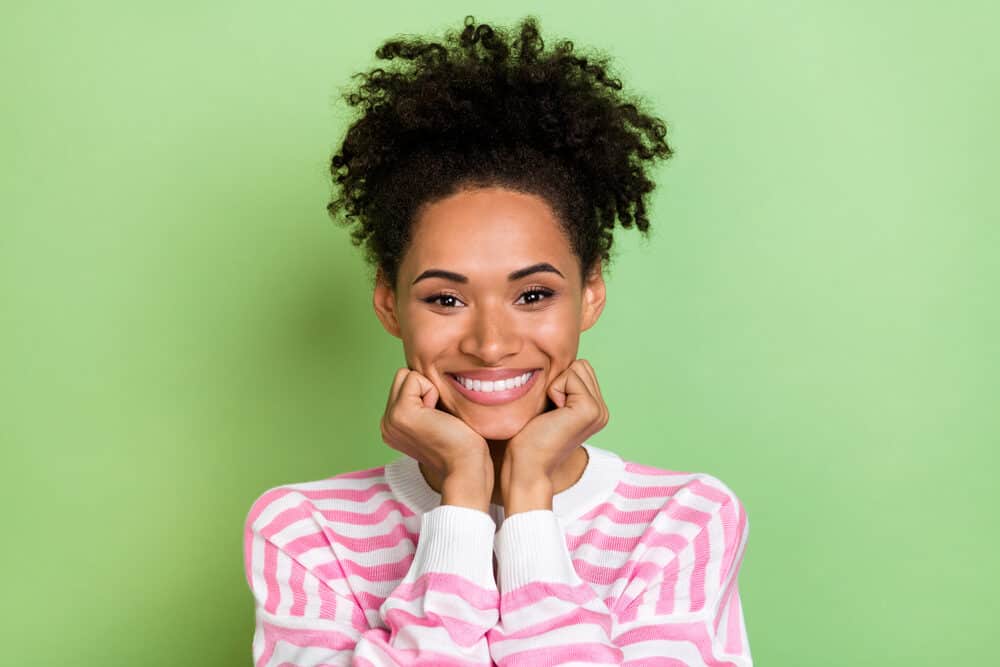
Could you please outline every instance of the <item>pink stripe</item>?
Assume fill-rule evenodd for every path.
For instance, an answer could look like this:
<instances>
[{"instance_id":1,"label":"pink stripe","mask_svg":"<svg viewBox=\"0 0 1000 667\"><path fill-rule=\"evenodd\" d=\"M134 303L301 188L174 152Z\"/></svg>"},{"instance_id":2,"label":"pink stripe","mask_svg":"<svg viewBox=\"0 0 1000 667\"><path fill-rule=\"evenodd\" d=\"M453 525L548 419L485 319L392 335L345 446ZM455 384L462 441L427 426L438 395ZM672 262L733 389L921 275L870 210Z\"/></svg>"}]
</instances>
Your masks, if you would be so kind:
<instances>
[{"instance_id":1,"label":"pink stripe","mask_svg":"<svg viewBox=\"0 0 1000 667\"><path fill-rule=\"evenodd\" d=\"M468 658L451 655L429 650L425 648L411 649L401 649L393 647L384 640L377 642L372 642L371 646L375 647L386 657L388 661L380 661L379 664L386 665L410 665L426 667L473 667L480 665L488 667L492 664L488 661L482 662L471 662Z\"/></svg>"},{"instance_id":2,"label":"pink stripe","mask_svg":"<svg viewBox=\"0 0 1000 667\"><path fill-rule=\"evenodd\" d=\"M384 476L385 465L377 467L355 471L346 472L338 474L330 479L334 480L339 479L366 479L368 478Z\"/></svg>"},{"instance_id":3,"label":"pink stripe","mask_svg":"<svg viewBox=\"0 0 1000 667\"><path fill-rule=\"evenodd\" d=\"M734 590L727 606L728 610L727 618L726 651L731 654L737 655L742 653L743 645L741 614L741 603L738 590Z\"/></svg>"},{"instance_id":4,"label":"pink stripe","mask_svg":"<svg viewBox=\"0 0 1000 667\"><path fill-rule=\"evenodd\" d=\"M620 665L624 655L619 648L604 643L591 642L557 646L549 646L525 650L508 655L496 663L500 667L516 666L557 665L569 662L584 662L588 664L601 664Z\"/></svg>"},{"instance_id":5,"label":"pink stripe","mask_svg":"<svg viewBox=\"0 0 1000 667\"><path fill-rule=\"evenodd\" d=\"M694 541L694 562L690 580L690 612L699 611L705 606L705 582L707 574L707 568L711 555L711 540L708 530L703 530L696 537Z\"/></svg>"},{"instance_id":6,"label":"pink stripe","mask_svg":"<svg viewBox=\"0 0 1000 667\"><path fill-rule=\"evenodd\" d=\"M738 515L739 509L734 507L733 502L726 502L720 508L720 516L723 529L725 547L722 558L722 565L720 568L720 586L727 575L733 559L735 550L740 542L742 530L742 522L738 523Z\"/></svg>"},{"instance_id":7,"label":"pink stripe","mask_svg":"<svg viewBox=\"0 0 1000 667\"><path fill-rule=\"evenodd\" d=\"M499 599L499 592L494 589L488 589L482 588L466 578L459 575L444 573L429 572L422 575L413 583L403 583L396 587L392 594L392 598L409 601L423 597L429 590L456 595L475 608L481 610L495 609Z\"/></svg>"},{"instance_id":8,"label":"pink stripe","mask_svg":"<svg viewBox=\"0 0 1000 667\"><path fill-rule=\"evenodd\" d=\"M620 510L609 502L603 502L592 509L580 517L581 520L593 520L599 516L603 516L618 524L649 524L662 510L658 508L635 510Z\"/></svg>"},{"instance_id":9,"label":"pink stripe","mask_svg":"<svg viewBox=\"0 0 1000 667\"><path fill-rule=\"evenodd\" d=\"M257 520L260 515L272 502L285 496L292 492L285 488L278 487L274 489L269 490L260 496L253 504L248 514L246 524L253 525Z\"/></svg>"},{"instance_id":10,"label":"pink stripe","mask_svg":"<svg viewBox=\"0 0 1000 667\"><path fill-rule=\"evenodd\" d=\"M512 640L528 638L546 633L561 628L587 624L599 627L604 636L610 636L612 629L612 619L608 614L600 613L583 607L579 607L557 617L543 618L537 622L506 632L503 621L487 632L487 641L491 644Z\"/></svg>"},{"instance_id":11,"label":"pink stripe","mask_svg":"<svg viewBox=\"0 0 1000 667\"><path fill-rule=\"evenodd\" d=\"M675 495L682 485L655 486L647 486L633 485L621 480L617 485L614 491L615 494L623 498L630 499L647 499L657 497L668 499Z\"/></svg>"},{"instance_id":12,"label":"pink stripe","mask_svg":"<svg viewBox=\"0 0 1000 667\"><path fill-rule=\"evenodd\" d=\"M353 650L359 638L344 633L337 630L325 629L320 630L308 629L287 628L273 624L265 620L263 624L266 639L270 642L284 641L295 646L304 647L318 647L328 649L332 651Z\"/></svg>"},{"instance_id":13,"label":"pink stripe","mask_svg":"<svg viewBox=\"0 0 1000 667\"><path fill-rule=\"evenodd\" d=\"M659 596L655 608L656 614L671 614L674 610L677 578L679 573L679 564L678 559L674 558L664 569L663 580L659 587Z\"/></svg>"},{"instance_id":14,"label":"pink stripe","mask_svg":"<svg viewBox=\"0 0 1000 667\"><path fill-rule=\"evenodd\" d=\"M572 559L574 569L580 578L589 583L603 585L610 585L620 578L652 580L657 577L661 568L656 562L633 560L626 561L621 568L599 566L580 559Z\"/></svg>"},{"instance_id":15,"label":"pink stripe","mask_svg":"<svg viewBox=\"0 0 1000 667\"><path fill-rule=\"evenodd\" d=\"M322 580L346 579L353 576L359 577L369 582L380 582L400 580L405 576L412 562L413 554L410 554L397 561L367 566L348 559L335 560L324 563L314 568L316 574Z\"/></svg>"},{"instance_id":16,"label":"pink stripe","mask_svg":"<svg viewBox=\"0 0 1000 667\"><path fill-rule=\"evenodd\" d=\"M244 550L244 564L245 574L249 587L253 589L252 574L252 566L253 526L260 515L272 501L287 494L287 491L279 488L270 490L261 495L252 505L244 524L244 538L243 542Z\"/></svg>"},{"instance_id":17,"label":"pink stripe","mask_svg":"<svg viewBox=\"0 0 1000 667\"><path fill-rule=\"evenodd\" d=\"M436 612L431 612L429 617L417 616L401 608L395 607L387 610L384 619L387 625L396 633L405 628L409 634L414 627L429 628L436 628L443 627L454 642L458 645L469 649L484 638L484 628L462 619Z\"/></svg>"},{"instance_id":18,"label":"pink stripe","mask_svg":"<svg viewBox=\"0 0 1000 667\"><path fill-rule=\"evenodd\" d=\"M702 659L707 667L738 667L730 661L721 661L716 658L712 649L712 641L707 631L707 625L703 622L681 623L673 623L653 622L650 624L629 630L616 637L616 643L623 648L638 642L658 640L684 641L689 642L696 647Z\"/></svg>"},{"instance_id":19,"label":"pink stripe","mask_svg":"<svg viewBox=\"0 0 1000 667\"><path fill-rule=\"evenodd\" d=\"M670 503L662 509L668 517L675 520L683 521L697 525L703 529L711 519L713 515L703 511L677 503Z\"/></svg>"},{"instance_id":20,"label":"pink stripe","mask_svg":"<svg viewBox=\"0 0 1000 667\"><path fill-rule=\"evenodd\" d=\"M346 500L356 502L366 502L379 493L391 493L391 489L387 483L383 482L377 482L364 489L342 488L300 490L295 491L312 501L323 500Z\"/></svg>"},{"instance_id":21,"label":"pink stripe","mask_svg":"<svg viewBox=\"0 0 1000 667\"><path fill-rule=\"evenodd\" d=\"M505 613L511 613L523 607L532 605L551 598L582 605L597 598L594 591L588 584L584 583L573 585L551 582L532 582L501 596L501 616Z\"/></svg>"},{"instance_id":22,"label":"pink stripe","mask_svg":"<svg viewBox=\"0 0 1000 667\"><path fill-rule=\"evenodd\" d=\"M685 488L715 503L726 503L731 501L731 496L722 490L708 484L701 479L696 479L685 485Z\"/></svg>"},{"instance_id":23,"label":"pink stripe","mask_svg":"<svg viewBox=\"0 0 1000 667\"><path fill-rule=\"evenodd\" d=\"M304 587L305 568L293 561L293 566L289 578L289 585L293 598L293 603L289 611L289 615L294 616L304 616L307 599Z\"/></svg>"},{"instance_id":24,"label":"pink stripe","mask_svg":"<svg viewBox=\"0 0 1000 667\"><path fill-rule=\"evenodd\" d=\"M625 473L632 473L644 476L651 476L655 477L659 476L682 475L692 475L696 473L684 471L676 471L658 468L635 462L625 462Z\"/></svg>"},{"instance_id":25,"label":"pink stripe","mask_svg":"<svg viewBox=\"0 0 1000 667\"><path fill-rule=\"evenodd\" d=\"M263 574L266 585L267 592L264 606L266 611L275 614L280 601L279 599L280 595L277 580L277 556L278 548L269 541L264 543L264 563Z\"/></svg>"},{"instance_id":26,"label":"pink stripe","mask_svg":"<svg viewBox=\"0 0 1000 667\"><path fill-rule=\"evenodd\" d=\"M369 537L355 538L341 535L325 526L316 532L307 534L290 541L284 547L287 552L296 556L316 548L326 547L333 551L332 545L338 545L355 552L362 553L367 553L371 551L396 547L400 542L407 540L411 542L414 550L418 539L418 533L409 531L403 523L399 523L386 533Z\"/></svg>"},{"instance_id":27,"label":"pink stripe","mask_svg":"<svg viewBox=\"0 0 1000 667\"><path fill-rule=\"evenodd\" d=\"M269 538L295 522L305 519L314 519L314 513L320 515L328 521L345 523L351 525L372 525L380 523L392 512L398 512L404 517L412 516L413 512L405 505L395 499L391 498L385 500L370 512L356 512L344 510L318 510L312 503L305 499L297 505L290 507L279 513L273 520L260 530L261 534Z\"/></svg>"},{"instance_id":28,"label":"pink stripe","mask_svg":"<svg viewBox=\"0 0 1000 667\"><path fill-rule=\"evenodd\" d=\"M642 539L643 535L638 535L630 537L620 537L607 534L597 528L592 528L580 535L566 534L566 541L568 549L572 551L584 545L589 545L607 551L613 551L631 554Z\"/></svg>"},{"instance_id":29,"label":"pink stripe","mask_svg":"<svg viewBox=\"0 0 1000 667\"><path fill-rule=\"evenodd\" d=\"M395 547L404 540L409 540L415 547L418 541L419 532L408 530L403 522L397 524L386 533L373 536L356 538L340 534L325 526L323 528L326 539L330 544L337 544L356 552L365 552Z\"/></svg>"}]
</instances>

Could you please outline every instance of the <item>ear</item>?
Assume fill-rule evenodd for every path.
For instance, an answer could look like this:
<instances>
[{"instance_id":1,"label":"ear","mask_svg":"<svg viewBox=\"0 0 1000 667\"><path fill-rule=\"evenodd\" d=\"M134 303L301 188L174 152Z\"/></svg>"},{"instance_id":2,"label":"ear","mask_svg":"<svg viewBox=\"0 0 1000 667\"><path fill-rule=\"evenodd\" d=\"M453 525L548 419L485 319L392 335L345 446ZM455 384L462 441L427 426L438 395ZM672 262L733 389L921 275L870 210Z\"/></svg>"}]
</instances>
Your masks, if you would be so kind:
<instances>
[{"instance_id":1,"label":"ear","mask_svg":"<svg viewBox=\"0 0 1000 667\"><path fill-rule=\"evenodd\" d=\"M582 295L581 332L591 328L598 320L604 308L606 297L606 287L603 277L603 262L599 259L595 267L588 275L583 285Z\"/></svg>"},{"instance_id":2,"label":"ear","mask_svg":"<svg viewBox=\"0 0 1000 667\"><path fill-rule=\"evenodd\" d=\"M389 284L384 272L379 268L376 274L373 297L373 305L377 316L386 331L397 338L401 338L401 329L397 314L395 294L393 289Z\"/></svg>"}]
</instances>

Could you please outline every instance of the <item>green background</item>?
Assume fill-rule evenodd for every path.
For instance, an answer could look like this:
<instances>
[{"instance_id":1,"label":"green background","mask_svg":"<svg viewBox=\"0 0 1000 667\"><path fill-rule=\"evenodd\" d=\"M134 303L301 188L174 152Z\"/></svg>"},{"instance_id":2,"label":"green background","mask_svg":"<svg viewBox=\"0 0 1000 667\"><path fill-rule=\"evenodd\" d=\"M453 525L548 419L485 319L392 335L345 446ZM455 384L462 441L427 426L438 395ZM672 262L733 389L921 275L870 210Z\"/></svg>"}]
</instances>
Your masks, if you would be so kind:
<instances>
[{"instance_id":1,"label":"green background","mask_svg":"<svg viewBox=\"0 0 1000 667\"><path fill-rule=\"evenodd\" d=\"M243 572L242 526L253 499L270 487L382 464L397 455L380 441L378 422L393 371L403 364L400 342L384 333L371 310L368 272L344 229L327 218L328 164L349 116L338 95L386 37L458 28L465 13L504 25L533 12L549 45L561 37L609 52L628 92L643 95L667 121L675 157L657 170L651 241L622 230L603 319L582 338L581 353L596 369L613 418L591 442L648 465L713 473L731 486L747 507L752 528L740 580L751 648L758 666L925 665L982 664L995 660L997 522L1000 221L997 193L1000 44L995 34L1000 12L988 2L338 2L65 2L8 6L0 26L2 181L0 253L0 406L4 665L248 665L254 606Z\"/></svg>"}]
</instances>

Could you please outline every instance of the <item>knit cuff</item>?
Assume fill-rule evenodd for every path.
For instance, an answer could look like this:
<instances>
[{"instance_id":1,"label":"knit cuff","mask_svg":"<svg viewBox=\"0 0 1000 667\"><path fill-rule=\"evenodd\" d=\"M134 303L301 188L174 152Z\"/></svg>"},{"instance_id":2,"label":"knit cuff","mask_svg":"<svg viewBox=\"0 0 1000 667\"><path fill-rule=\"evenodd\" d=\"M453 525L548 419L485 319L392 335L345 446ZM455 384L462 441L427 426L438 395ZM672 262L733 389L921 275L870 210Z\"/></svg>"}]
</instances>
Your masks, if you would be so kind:
<instances>
[{"instance_id":1,"label":"knit cuff","mask_svg":"<svg viewBox=\"0 0 1000 667\"><path fill-rule=\"evenodd\" d=\"M501 593L510 592L526 584L534 582L562 583L574 586L582 582L575 570L565 540L565 533L557 515L551 510L542 509L522 512L513 515L503 521L494 541L494 549L496 553L498 566L498 586Z\"/></svg>"},{"instance_id":2,"label":"knit cuff","mask_svg":"<svg viewBox=\"0 0 1000 667\"><path fill-rule=\"evenodd\" d=\"M416 549L407 578L412 581L429 572L459 575L486 589L497 589L493 574L491 552L496 528L496 524L489 514L472 508L450 505L442 505L422 515L420 532Z\"/></svg>"}]
</instances>

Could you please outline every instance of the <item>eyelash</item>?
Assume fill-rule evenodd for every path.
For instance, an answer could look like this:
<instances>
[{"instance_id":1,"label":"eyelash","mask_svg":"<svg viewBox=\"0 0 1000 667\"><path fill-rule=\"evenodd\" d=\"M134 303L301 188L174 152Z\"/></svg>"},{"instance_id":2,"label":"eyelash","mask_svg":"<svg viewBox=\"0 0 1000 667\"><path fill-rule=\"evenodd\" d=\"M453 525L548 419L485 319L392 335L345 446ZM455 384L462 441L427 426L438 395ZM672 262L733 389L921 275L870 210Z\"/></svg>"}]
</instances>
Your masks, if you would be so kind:
<instances>
[{"instance_id":1,"label":"eyelash","mask_svg":"<svg viewBox=\"0 0 1000 667\"><path fill-rule=\"evenodd\" d=\"M523 304L532 307L550 299L555 295L554 291L547 288L535 287L522 292L518 299L528 294L542 294L545 298L529 303ZM421 299L426 303L434 305L438 305L446 309L451 309L456 306L446 306L440 303L436 303L439 299L450 298L458 300L458 296L446 292L442 292L432 296Z\"/></svg>"}]
</instances>

